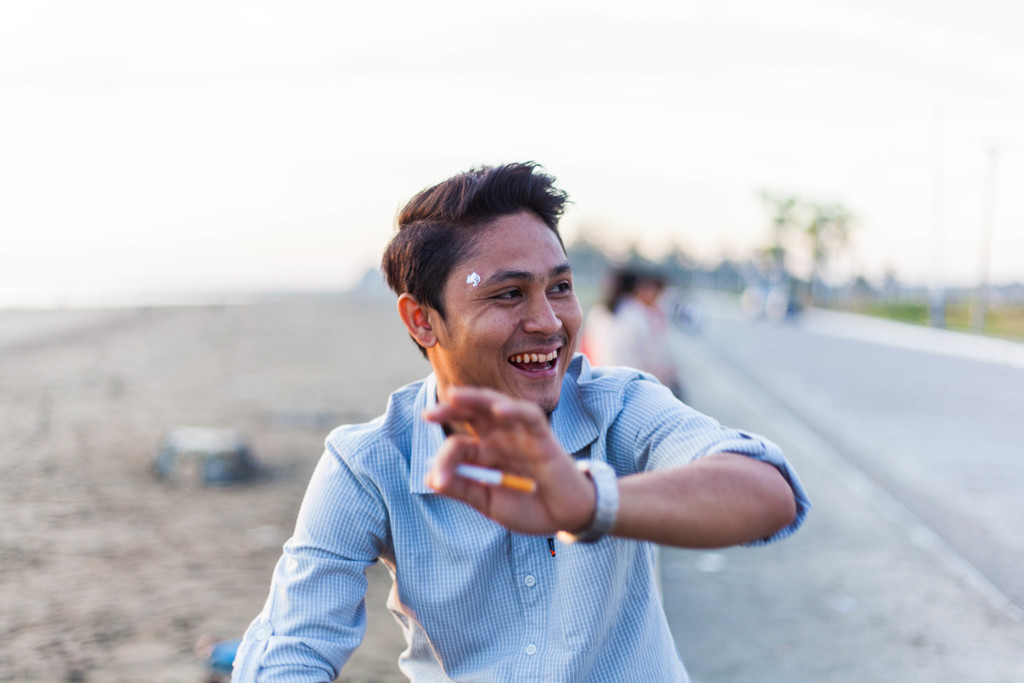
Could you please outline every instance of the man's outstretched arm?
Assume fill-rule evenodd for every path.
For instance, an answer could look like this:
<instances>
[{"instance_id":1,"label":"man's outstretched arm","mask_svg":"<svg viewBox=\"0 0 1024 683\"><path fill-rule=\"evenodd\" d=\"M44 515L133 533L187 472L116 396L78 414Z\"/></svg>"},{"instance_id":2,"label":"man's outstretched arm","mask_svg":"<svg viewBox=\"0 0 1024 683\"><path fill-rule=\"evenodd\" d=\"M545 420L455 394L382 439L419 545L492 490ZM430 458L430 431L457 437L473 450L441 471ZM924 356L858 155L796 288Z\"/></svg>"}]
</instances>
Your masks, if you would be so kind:
<instances>
[{"instance_id":1,"label":"man's outstretched arm","mask_svg":"<svg viewBox=\"0 0 1024 683\"><path fill-rule=\"evenodd\" d=\"M449 401L428 412L427 419L459 427L463 433L450 436L438 454L426 481L439 493L460 499L516 532L551 535L560 530L574 532L588 528L595 515L595 487L558 444L540 407L487 389L459 388L452 390ZM679 467L631 475L618 479L619 509L612 532L617 535L683 547L721 547L765 539L792 522L797 514L794 492L775 466L736 453L717 453ZM529 477L537 482L537 491L531 495L478 483L456 476L455 467L465 461Z\"/></svg>"},{"instance_id":2,"label":"man's outstretched arm","mask_svg":"<svg viewBox=\"0 0 1024 683\"><path fill-rule=\"evenodd\" d=\"M731 546L769 537L793 522L796 515L796 504L793 491L778 470L772 465L736 453L718 453L703 457L690 464L666 470L640 473L619 479L619 508L612 534L679 547L706 548Z\"/></svg>"}]
</instances>

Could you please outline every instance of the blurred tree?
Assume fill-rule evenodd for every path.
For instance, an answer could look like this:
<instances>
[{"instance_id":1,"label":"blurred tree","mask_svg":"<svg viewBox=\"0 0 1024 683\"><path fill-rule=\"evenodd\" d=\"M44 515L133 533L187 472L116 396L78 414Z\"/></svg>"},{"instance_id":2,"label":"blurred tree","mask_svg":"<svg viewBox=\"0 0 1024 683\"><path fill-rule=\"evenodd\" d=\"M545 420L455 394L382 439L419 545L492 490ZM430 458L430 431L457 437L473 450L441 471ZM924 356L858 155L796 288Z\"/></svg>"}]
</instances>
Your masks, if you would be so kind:
<instances>
[{"instance_id":1,"label":"blurred tree","mask_svg":"<svg viewBox=\"0 0 1024 683\"><path fill-rule=\"evenodd\" d=\"M695 260L678 244L674 244L657 265L668 277L671 283L686 289L692 288L693 282L693 274L695 267Z\"/></svg>"},{"instance_id":2,"label":"blurred tree","mask_svg":"<svg viewBox=\"0 0 1024 683\"><path fill-rule=\"evenodd\" d=\"M801 242L809 248L810 275L808 279L811 302L817 304L823 302L824 287L823 272L829 262L842 252L848 245L853 216L844 206L838 203L820 203L802 200L795 196L762 191L761 197L770 215L770 245L765 252L768 262L768 286L787 286L793 279L786 262L787 249L796 242Z\"/></svg>"},{"instance_id":3,"label":"blurred tree","mask_svg":"<svg viewBox=\"0 0 1024 683\"><path fill-rule=\"evenodd\" d=\"M577 236L574 242L566 246L566 250L573 265L574 277L579 287L598 288L602 282L610 268L608 257L600 245L593 241L586 232L581 231Z\"/></svg>"},{"instance_id":4,"label":"blurred tree","mask_svg":"<svg viewBox=\"0 0 1024 683\"><path fill-rule=\"evenodd\" d=\"M891 267L886 269L883 277L882 290L883 299L887 303L894 303L899 301L903 287L894 271Z\"/></svg>"},{"instance_id":5,"label":"blurred tree","mask_svg":"<svg viewBox=\"0 0 1024 683\"><path fill-rule=\"evenodd\" d=\"M854 280L851 288L855 306L859 307L867 304L874 296L874 289L869 281L863 275L858 274Z\"/></svg>"},{"instance_id":6,"label":"blurred tree","mask_svg":"<svg viewBox=\"0 0 1024 683\"><path fill-rule=\"evenodd\" d=\"M814 304L822 303L823 298L823 283L821 278L822 270L832 258L848 245L852 217L848 210L840 204L808 204L810 218L804 230L810 241L811 249L811 271L810 278L811 297Z\"/></svg>"},{"instance_id":7,"label":"blurred tree","mask_svg":"<svg viewBox=\"0 0 1024 683\"><path fill-rule=\"evenodd\" d=\"M740 267L737 263L729 259L723 259L717 266L715 270L715 281L716 289L740 293L743 288L743 278Z\"/></svg>"},{"instance_id":8,"label":"blurred tree","mask_svg":"<svg viewBox=\"0 0 1024 683\"><path fill-rule=\"evenodd\" d=\"M801 208L801 202L794 196L762 191L760 196L771 216L771 244L768 250L770 269L768 276L769 282L780 282L784 280L787 272L785 263L786 249L786 243L790 241L791 236L798 228L800 221L799 216Z\"/></svg>"}]
</instances>

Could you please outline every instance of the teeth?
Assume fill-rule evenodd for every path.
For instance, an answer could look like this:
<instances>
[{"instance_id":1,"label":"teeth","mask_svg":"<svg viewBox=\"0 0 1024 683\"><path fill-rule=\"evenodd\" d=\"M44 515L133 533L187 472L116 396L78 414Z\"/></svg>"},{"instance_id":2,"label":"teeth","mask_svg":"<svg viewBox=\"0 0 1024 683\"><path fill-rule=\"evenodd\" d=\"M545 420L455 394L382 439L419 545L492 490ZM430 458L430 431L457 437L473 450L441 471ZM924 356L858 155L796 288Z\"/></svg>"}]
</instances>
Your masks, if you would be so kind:
<instances>
[{"instance_id":1,"label":"teeth","mask_svg":"<svg viewBox=\"0 0 1024 683\"><path fill-rule=\"evenodd\" d=\"M547 354L539 354L535 353L519 354L513 356L509 359L515 363L527 363L548 362L557 359L558 355L557 349Z\"/></svg>"}]
</instances>

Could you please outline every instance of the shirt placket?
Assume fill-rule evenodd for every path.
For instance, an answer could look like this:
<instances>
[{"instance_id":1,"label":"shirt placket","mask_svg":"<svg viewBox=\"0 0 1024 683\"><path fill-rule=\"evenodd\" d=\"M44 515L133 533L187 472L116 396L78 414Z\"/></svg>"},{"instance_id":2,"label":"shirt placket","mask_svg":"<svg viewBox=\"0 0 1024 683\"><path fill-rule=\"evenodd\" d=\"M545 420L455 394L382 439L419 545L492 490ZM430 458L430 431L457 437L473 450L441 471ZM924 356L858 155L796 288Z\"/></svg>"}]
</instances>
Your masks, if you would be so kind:
<instances>
[{"instance_id":1,"label":"shirt placket","mask_svg":"<svg viewBox=\"0 0 1024 683\"><path fill-rule=\"evenodd\" d=\"M510 561L516 591L524 616L524 626L517 657L516 680L543 680L544 667L543 663L550 654L549 634L547 626L552 586L553 564L558 558L551 555L547 538L512 534Z\"/></svg>"}]
</instances>

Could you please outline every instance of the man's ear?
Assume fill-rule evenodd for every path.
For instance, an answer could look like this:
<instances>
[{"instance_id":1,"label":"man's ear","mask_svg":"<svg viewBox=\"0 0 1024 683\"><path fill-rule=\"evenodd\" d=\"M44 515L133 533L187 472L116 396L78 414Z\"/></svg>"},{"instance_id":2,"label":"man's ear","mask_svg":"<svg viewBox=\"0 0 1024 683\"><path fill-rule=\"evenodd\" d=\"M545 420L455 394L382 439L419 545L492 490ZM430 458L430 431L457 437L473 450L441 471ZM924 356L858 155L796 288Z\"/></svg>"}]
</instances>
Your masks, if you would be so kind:
<instances>
[{"instance_id":1,"label":"man's ear","mask_svg":"<svg viewBox=\"0 0 1024 683\"><path fill-rule=\"evenodd\" d=\"M414 297L406 292L399 296L397 304L400 317L413 339L424 348L431 348L437 344L437 335L432 326L432 320L438 315L435 311L423 305Z\"/></svg>"}]
</instances>

